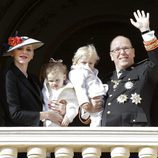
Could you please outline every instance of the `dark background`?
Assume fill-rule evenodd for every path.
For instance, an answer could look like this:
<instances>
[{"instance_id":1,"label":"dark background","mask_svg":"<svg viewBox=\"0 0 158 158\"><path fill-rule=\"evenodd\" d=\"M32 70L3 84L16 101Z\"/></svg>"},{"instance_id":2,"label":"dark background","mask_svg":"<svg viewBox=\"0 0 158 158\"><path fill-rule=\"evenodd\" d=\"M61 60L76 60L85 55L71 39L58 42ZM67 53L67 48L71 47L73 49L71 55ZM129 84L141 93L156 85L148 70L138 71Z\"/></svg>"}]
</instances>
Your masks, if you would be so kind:
<instances>
[{"instance_id":1,"label":"dark background","mask_svg":"<svg viewBox=\"0 0 158 158\"><path fill-rule=\"evenodd\" d=\"M109 52L109 44L113 37L117 35L125 35L131 39L136 50L136 56L135 60L136 62L146 58L146 53L144 49L142 39L139 30L130 24L129 18L134 18L132 13L138 9L148 11L150 14L151 28L158 32L158 20L157 16L158 10L158 0L0 0L0 44L7 42L7 38L18 29L19 35L24 35L41 40L45 43L45 46L39 49L35 54L35 58L31 63L29 69L35 74L39 75L41 66L48 61L50 57L57 59L63 59L65 64L70 68L72 58L77 48L87 44L93 43L96 47L98 53L101 58L97 66L100 72L99 75L103 80L106 74L114 69L114 64L110 61ZM0 67L2 68L10 63L10 57L0 57Z\"/></svg>"}]
</instances>

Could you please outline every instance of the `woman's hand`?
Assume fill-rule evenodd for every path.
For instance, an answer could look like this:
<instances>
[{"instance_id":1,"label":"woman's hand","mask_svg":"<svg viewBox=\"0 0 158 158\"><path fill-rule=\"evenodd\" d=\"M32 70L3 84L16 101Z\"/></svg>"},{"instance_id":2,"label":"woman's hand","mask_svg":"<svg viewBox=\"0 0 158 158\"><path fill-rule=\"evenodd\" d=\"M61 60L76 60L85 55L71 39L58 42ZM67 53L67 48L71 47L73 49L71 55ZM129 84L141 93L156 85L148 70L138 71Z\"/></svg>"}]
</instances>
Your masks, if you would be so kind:
<instances>
[{"instance_id":1,"label":"woman's hand","mask_svg":"<svg viewBox=\"0 0 158 158\"><path fill-rule=\"evenodd\" d=\"M136 21L135 21L132 19L130 19L131 24L137 28L142 32L149 30L150 30L149 21L149 13L144 14L146 13L142 10L143 11L137 10L138 11L133 13Z\"/></svg>"},{"instance_id":2,"label":"woman's hand","mask_svg":"<svg viewBox=\"0 0 158 158\"><path fill-rule=\"evenodd\" d=\"M61 125L61 123L63 119L63 117L58 113L52 110L44 112L40 112L40 120L42 121L49 120L59 125Z\"/></svg>"},{"instance_id":3,"label":"woman's hand","mask_svg":"<svg viewBox=\"0 0 158 158\"><path fill-rule=\"evenodd\" d=\"M48 105L49 109L53 110L57 112L63 116L65 115L66 111L66 107L67 103L66 100L63 99L58 101L54 100L50 101L50 103Z\"/></svg>"},{"instance_id":4,"label":"woman's hand","mask_svg":"<svg viewBox=\"0 0 158 158\"><path fill-rule=\"evenodd\" d=\"M48 118L47 119L59 125L61 125L61 123L63 119L63 118L60 114L55 112L56 111L48 111L47 114Z\"/></svg>"}]
</instances>

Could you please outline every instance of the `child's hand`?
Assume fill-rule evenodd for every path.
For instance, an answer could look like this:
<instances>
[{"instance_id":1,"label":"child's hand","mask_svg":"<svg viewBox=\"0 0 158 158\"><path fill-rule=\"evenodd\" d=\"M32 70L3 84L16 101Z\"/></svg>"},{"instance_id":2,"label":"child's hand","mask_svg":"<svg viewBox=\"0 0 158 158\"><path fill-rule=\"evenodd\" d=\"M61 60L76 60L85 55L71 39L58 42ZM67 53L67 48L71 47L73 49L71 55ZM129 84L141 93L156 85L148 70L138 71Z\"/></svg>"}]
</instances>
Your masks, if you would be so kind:
<instances>
[{"instance_id":1,"label":"child's hand","mask_svg":"<svg viewBox=\"0 0 158 158\"><path fill-rule=\"evenodd\" d=\"M63 119L62 124L61 122L61 126L65 126L64 127L69 125L70 122L69 121L68 117L65 116Z\"/></svg>"},{"instance_id":2,"label":"child's hand","mask_svg":"<svg viewBox=\"0 0 158 158\"><path fill-rule=\"evenodd\" d=\"M59 113L64 116L66 112L66 107L67 103L66 100L62 99L61 101L60 99L58 103L59 107L58 105L59 109Z\"/></svg>"}]
</instances>

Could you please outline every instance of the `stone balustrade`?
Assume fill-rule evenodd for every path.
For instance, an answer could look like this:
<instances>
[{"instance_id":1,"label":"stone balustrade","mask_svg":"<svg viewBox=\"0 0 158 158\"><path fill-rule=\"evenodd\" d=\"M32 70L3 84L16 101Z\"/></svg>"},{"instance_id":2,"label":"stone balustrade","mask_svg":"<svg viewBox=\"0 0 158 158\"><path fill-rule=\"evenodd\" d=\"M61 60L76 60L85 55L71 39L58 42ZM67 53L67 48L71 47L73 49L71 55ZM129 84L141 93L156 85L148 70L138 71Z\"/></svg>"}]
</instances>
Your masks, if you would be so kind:
<instances>
[{"instance_id":1,"label":"stone balustrade","mask_svg":"<svg viewBox=\"0 0 158 158\"><path fill-rule=\"evenodd\" d=\"M140 158L157 158L158 148L158 127L99 127L95 128L87 127L0 127L0 158L16 158L19 152L26 152L28 157L29 158L44 158L48 157L49 153L53 151L55 158L73 158L75 152L81 153L83 158L100 158L103 153L110 153L111 158L127 158L133 153L137 153Z\"/></svg>"}]
</instances>

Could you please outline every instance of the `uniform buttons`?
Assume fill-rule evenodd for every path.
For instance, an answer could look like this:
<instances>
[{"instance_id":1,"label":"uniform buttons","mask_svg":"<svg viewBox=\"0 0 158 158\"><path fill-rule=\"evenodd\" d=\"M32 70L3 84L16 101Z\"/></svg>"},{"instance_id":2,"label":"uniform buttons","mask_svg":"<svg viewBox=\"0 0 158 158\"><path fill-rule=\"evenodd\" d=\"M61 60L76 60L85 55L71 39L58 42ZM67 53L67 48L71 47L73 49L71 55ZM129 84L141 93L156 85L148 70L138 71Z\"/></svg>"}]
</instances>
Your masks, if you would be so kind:
<instances>
[{"instance_id":1,"label":"uniform buttons","mask_svg":"<svg viewBox=\"0 0 158 158\"><path fill-rule=\"evenodd\" d=\"M111 112L109 111L107 111L108 116Z\"/></svg>"},{"instance_id":2,"label":"uniform buttons","mask_svg":"<svg viewBox=\"0 0 158 158\"><path fill-rule=\"evenodd\" d=\"M108 106L112 105L110 104L112 103L108 103Z\"/></svg>"},{"instance_id":3,"label":"uniform buttons","mask_svg":"<svg viewBox=\"0 0 158 158\"><path fill-rule=\"evenodd\" d=\"M112 97L112 94L110 94L109 97Z\"/></svg>"}]
</instances>

